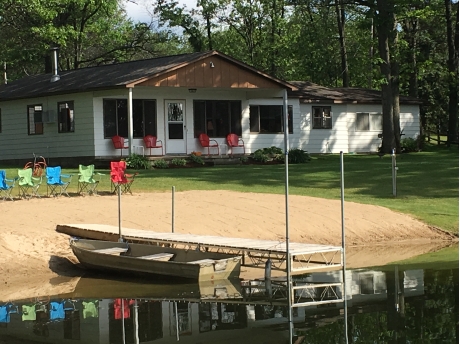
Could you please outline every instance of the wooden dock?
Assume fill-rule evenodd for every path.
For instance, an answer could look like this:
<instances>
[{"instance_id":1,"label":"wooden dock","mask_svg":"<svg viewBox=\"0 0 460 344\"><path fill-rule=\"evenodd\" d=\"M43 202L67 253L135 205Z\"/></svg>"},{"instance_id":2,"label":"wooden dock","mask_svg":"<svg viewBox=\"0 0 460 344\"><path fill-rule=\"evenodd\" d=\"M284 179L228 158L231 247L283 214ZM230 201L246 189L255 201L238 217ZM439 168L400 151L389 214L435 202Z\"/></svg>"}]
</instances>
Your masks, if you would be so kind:
<instances>
[{"instance_id":1,"label":"wooden dock","mask_svg":"<svg viewBox=\"0 0 460 344\"><path fill-rule=\"evenodd\" d=\"M227 237L157 232L122 227L123 239L128 242L145 243L156 245L169 245L177 248L217 252L243 256L243 265L254 267L265 267L266 261L270 258L272 269L285 270L287 256L285 241L277 241ZM306 273L316 271L336 270L341 269L343 265L341 247L335 246L289 242L291 273ZM63 224L56 227L56 231L72 236L90 239L114 241L119 241L119 228L115 226L96 224Z\"/></svg>"}]
</instances>

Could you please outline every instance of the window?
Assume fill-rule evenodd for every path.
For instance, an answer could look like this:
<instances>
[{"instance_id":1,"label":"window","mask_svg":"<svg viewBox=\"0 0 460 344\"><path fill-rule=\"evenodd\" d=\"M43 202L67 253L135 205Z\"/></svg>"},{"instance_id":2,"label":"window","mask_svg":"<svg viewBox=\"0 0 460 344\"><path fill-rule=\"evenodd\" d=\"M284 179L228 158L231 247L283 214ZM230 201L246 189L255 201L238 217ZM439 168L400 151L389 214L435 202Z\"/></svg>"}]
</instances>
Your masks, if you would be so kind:
<instances>
[{"instance_id":1,"label":"window","mask_svg":"<svg viewBox=\"0 0 460 344\"><path fill-rule=\"evenodd\" d=\"M279 105L251 105L250 108L250 132L267 133L283 133L284 131L283 106ZM292 106L288 106L288 123L289 133L293 133L292 116L293 110Z\"/></svg>"},{"instance_id":2,"label":"window","mask_svg":"<svg viewBox=\"0 0 460 344\"><path fill-rule=\"evenodd\" d=\"M74 132L74 105L73 101L68 101L70 102L59 102L58 105L58 132L61 133Z\"/></svg>"},{"instance_id":3,"label":"window","mask_svg":"<svg viewBox=\"0 0 460 344\"><path fill-rule=\"evenodd\" d=\"M329 107L314 107L312 108L313 116L313 129L331 129L332 127L332 118L331 107L327 106Z\"/></svg>"},{"instance_id":4,"label":"window","mask_svg":"<svg viewBox=\"0 0 460 344\"><path fill-rule=\"evenodd\" d=\"M128 137L128 103L126 99L103 99L103 106L104 130L104 138L110 138L116 135L124 137ZM147 135L157 136L156 100L151 100L133 99L133 138L141 138Z\"/></svg>"},{"instance_id":5,"label":"window","mask_svg":"<svg viewBox=\"0 0 460 344\"><path fill-rule=\"evenodd\" d=\"M241 125L241 101L233 101L219 100L215 101L207 100L194 100L194 137L198 137L200 133L205 133L211 137L226 137L227 134L234 133L241 137L242 132Z\"/></svg>"},{"instance_id":6,"label":"window","mask_svg":"<svg viewBox=\"0 0 460 344\"><path fill-rule=\"evenodd\" d=\"M43 112L42 105L30 105L27 107L28 123L28 134L31 135L38 135L43 134L43 122L42 118Z\"/></svg>"},{"instance_id":7,"label":"window","mask_svg":"<svg viewBox=\"0 0 460 344\"><path fill-rule=\"evenodd\" d=\"M357 113L356 116L356 131L382 131L382 114L378 113Z\"/></svg>"}]
</instances>

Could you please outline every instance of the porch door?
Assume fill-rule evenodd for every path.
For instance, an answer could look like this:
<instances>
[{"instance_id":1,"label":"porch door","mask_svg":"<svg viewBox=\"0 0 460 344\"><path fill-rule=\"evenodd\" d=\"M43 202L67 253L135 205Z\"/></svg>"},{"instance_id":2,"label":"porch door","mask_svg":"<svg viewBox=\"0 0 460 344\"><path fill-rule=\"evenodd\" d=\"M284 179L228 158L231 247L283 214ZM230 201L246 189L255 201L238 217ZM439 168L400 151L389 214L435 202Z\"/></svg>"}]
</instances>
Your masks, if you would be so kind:
<instances>
[{"instance_id":1,"label":"porch door","mask_svg":"<svg viewBox=\"0 0 460 344\"><path fill-rule=\"evenodd\" d=\"M185 101L179 100L165 100L165 120L166 126L165 130L166 132L166 153L172 154L170 153L184 154L186 153L185 116Z\"/></svg>"}]
</instances>

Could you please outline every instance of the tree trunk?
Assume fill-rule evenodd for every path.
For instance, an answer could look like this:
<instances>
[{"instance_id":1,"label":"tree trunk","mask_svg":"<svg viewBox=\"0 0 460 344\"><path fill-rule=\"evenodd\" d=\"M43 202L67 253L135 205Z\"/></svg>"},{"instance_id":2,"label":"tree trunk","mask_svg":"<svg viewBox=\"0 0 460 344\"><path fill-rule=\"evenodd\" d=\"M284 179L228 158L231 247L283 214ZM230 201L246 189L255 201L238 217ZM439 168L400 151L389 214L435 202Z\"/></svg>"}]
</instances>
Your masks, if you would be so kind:
<instances>
[{"instance_id":1,"label":"tree trunk","mask_svg":"<svg viewBox=\"0 0 460 344\"><path fill-rule=\"evenodd\" d=\"M396 21L394 23L394 28L392 32L392 45L393 55L390 50L391 66L391 81L393 108L393 117L394 139L396 153L399 154L401 153L401 139L400 116L400 106L399 102L400 92L399 65L399 63L396 52L398 44L398 32L395 25Z\"/></svg>"},{"instance_id":2,"label":"tree trunk","mask_svg":"<svg viewBox=\"0 0 460 344\"><path fill-rule=\"evenodd\" d=\"M448 119L448 136L447 141L448 147L452 143L458 140L457 136L458 130L458 118L459 114L458 103L458 45L456 46L453 30L452 15L452 7L451 0L445 0L445 12L447 28L448 59L447 63L449 72L449 97L448 112L449 110ZM458 10L457 8L456 19L456 36L458 36Z\"/></svg>"},{"instance_id":3,"label":"tree trunk","mask_svg":"<svg viewBox=\"0 0 460 344\"><path fill-rule=\"evenodd\" d=\"M341 51L342 75L342 79L343 87L350 87L349 75L348 62L346 45L345 40L345 12L343 2L342 0L335 0L335 5L337 21L340 45Z\"/></svg>"},{"instance_id":4,"label":"tree trunk","mask_svg":"<svg viewBox=\"0 0 460 344\"><path fill-rule=\"evenodd\" d=\"M409 96L416 97L418 96L418 81L417 60L418 38L419 22L419 18L407 18L405 21L404 30L408 38L409 50L409 59L407 62L410 67L409 82Z\"/></svg>"},{"instance_id":5,"label":"tree trunk","mask_svg":"<svg viewBox=\"0 0 460 344\"><path fill-rule=\"evenodd\" d=\"M383 125L381 153L390 153L395 146L394 124L393 120L394 100L392 82L390 51L390 33L393 29L394 23L393 4L391 0L377 0L377 5L378 13L376 29L377 29L378 43L379 53L381 60L380 66L381 72L386 82L382 85L382 97Z\"/></svg>"}]
</instances>

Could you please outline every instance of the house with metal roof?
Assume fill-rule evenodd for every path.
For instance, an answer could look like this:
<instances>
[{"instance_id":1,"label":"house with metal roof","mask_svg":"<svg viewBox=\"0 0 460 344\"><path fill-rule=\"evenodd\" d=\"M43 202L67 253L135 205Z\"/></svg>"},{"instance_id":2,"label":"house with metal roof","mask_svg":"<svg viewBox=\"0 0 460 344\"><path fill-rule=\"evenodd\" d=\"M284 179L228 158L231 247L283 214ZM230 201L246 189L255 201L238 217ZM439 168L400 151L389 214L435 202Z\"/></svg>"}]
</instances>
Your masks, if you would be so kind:
<instances>
[{"instance_id":1,"label":"house with metal roof","mask_svg":"<svg viewBox=\"0 0 460 344\"><path fill-rule=\"evenodd\" d=\"M123 156L133 153L146 153L143 137L153 135L162 142L165 155L187 155L194 151L207 153L197 138L202 132L217 141L222 155L229 152L225 139L227 133L235 133L244 141L246 153L251 153L260 148L284 145L283 107L288 106L289 148L301 148L311 153L344 152L375 152L379 143L378 135L381 131L381 109L379 92L369 90L328 88L304 82L289 82L275 78L217 51L208 51L58 72L56 54L52 73L31 76L0 86L0 145L0 160L29 160L33 153L61 162L69 160L77 163L119 157L121 151L115 149L111 139L115 134L126 138L128 148L122 152ZM419 104L417 100L401 97L401 126L407 136L414 137L419 134ZM159 150L152 154L162 154Z\"/></svg>"}]
</instances>

